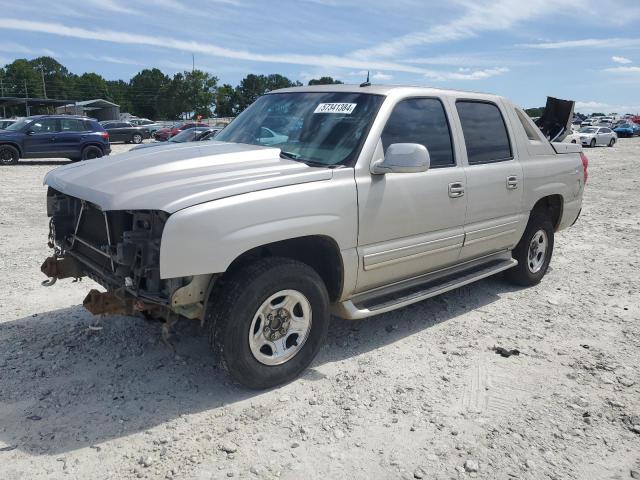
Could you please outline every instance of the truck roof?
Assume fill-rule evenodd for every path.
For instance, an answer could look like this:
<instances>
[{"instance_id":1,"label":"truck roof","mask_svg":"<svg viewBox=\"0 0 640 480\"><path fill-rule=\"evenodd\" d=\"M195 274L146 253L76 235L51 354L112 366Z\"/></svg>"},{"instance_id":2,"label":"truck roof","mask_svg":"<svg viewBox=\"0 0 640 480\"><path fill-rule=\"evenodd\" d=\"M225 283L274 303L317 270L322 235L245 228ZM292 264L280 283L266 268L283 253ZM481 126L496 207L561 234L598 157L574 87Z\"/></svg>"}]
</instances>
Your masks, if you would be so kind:
<instances>
[{"instance_id":1,"label":"truck roof","mask_svg":"<svg viewBox=\"0 0 640 480\"><path fill-rule=\"evenodd\" d=\"M382 95L386 96L393 93L414 95L416 94L428 96L453 96L460 97L461 93L469 96L473 98L492 100L503 97L496 95L480 92L468 91L420 86L398 85L373 85L361 87L357 84L332 84L328 85L321 85L293 87L275 90L269 93L308 92L333 92L356 93L364 93Z\"/></svg>"}]
</instances>

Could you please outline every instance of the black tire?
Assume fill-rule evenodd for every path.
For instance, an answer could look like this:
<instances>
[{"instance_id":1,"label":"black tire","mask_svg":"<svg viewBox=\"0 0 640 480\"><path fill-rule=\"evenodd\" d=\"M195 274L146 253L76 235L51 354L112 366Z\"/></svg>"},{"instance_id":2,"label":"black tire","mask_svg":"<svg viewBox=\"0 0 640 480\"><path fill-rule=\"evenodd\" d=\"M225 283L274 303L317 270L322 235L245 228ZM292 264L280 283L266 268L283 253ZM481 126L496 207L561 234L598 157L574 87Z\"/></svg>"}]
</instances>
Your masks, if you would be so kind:
<instances>
[{"instance_id":1,"label":"black tire","mask_svg":"<svg viewBox=\"0 0 640 480\"><path fill-rule=\"evenodd\" d=\"M139 144L142 143L143 139L143 138L142 134L137 133L133 135L131 139L131 142L135 144Z\"/></svg>"},{"instance_id":2,"label":"black tire","mask_svg":"<svg viewBox=\"0 0 640 480\"><path fill-rule=\"evenodd\" d=\"M307 265L287 258L269 257L241 267L222 279L221 284L218 288L214 288L205 314L209 330L209 341L221 364L234 380L252 389L260 389L269 388L290 381L298 376L314 359L325 340L330 319L328 294L324 283L316 271ZM268 365L258 360L251 350L249 339L249 333L253 320L260 308L269 298L283 290L295 290L305 297L311 308L311 324L306 339L292 358L279 365ZM263 327L259 324L255 324L256 332Z\"/></svg>"},{"instance_id":3,"label":"black tire","mask_svg":"<svg viewBox=\"0 0 640 480\"><path fill-rule=\"evenodd\" d=\"M17 149L11 145L0 145L0 165L6 166L10 165L14 165L18 163L20 156L18 149Z\"/></svg>"},{"instance_id":4,"label":"black tire","mask_svg":"<svg viewBox=\"0 0 640 480\"><path fill-rule=\"evenodd\" d=\"M616 142L614 138L612 138L609 143L608 146L608 147L612 147L614 146Z\"/></svg>"},{"instance_id":5,"label":"black tire","mask_svg":"<svg viewBox=\"0 0 640 480\"><path fill-rule=\"evenodd\" d=\"M103 152L99 147L95 146L87 146L89 147L85 147L82 151L82 160L89 160L93 159L100 158L103 156Z\"/></svg>"},{"instance_id":6,"label":"black tire","mask_svg":"<svg viewBox=\"0 0 640 480\"><path fill-rule=\"evenodd\" d=\"M553 254L554 240L554 227L546 213L533 211L531 215L528 224L522 237L512 253L512 257L518 261L518 266L509 269L505 273L505 278L515 284L523 286L532 286L538 284L542 279L546 273ZM546 247L544 258L532 262L533 259L531 255L533 253L531 248L535 237L538 241L541 236L540 232L544 232L546 236ZM542 262L538 269L534 268L536 262Z\"/></svg>"},{"instance_id":7,"label":"black tire","mask_svg":"<svg viewBox=\"0 0 640 480\"><path fill-rule=\"evenodd\" d=\"M590 142L590 148L595 148L596 146L596 139L592 139Z\"/></svg>"}]
</instances>

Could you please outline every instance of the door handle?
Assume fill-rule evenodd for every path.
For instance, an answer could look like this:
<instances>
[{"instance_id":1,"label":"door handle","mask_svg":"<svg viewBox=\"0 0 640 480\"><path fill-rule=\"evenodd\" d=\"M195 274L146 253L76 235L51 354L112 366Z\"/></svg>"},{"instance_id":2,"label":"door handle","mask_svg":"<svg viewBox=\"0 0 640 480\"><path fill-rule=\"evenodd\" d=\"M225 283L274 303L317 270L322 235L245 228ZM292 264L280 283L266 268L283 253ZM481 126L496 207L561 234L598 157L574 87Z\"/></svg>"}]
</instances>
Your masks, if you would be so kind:
<instances>
[{"instance_id":1,"label":"door handle","mask_svg":"<svg viewBox=\"0 0 640 480\"><path fill-rule=\"evenodd\" d=\"M462 182L453 182L448 185L448 193L449 197L454 198L458 198L464 196L464 186Z\"/></svg>"},{"instance_id":2,"label":"door handle","mask_svg":"<svg viewBox=\"0 0 640 480\"><path fill-rule=\"evenodd\" d=\"M518 187L518 180L517 176L513 175L514 176L508 176L506 180L506 188L510 190L517 189Z\"/></svg>"}]
</instances>

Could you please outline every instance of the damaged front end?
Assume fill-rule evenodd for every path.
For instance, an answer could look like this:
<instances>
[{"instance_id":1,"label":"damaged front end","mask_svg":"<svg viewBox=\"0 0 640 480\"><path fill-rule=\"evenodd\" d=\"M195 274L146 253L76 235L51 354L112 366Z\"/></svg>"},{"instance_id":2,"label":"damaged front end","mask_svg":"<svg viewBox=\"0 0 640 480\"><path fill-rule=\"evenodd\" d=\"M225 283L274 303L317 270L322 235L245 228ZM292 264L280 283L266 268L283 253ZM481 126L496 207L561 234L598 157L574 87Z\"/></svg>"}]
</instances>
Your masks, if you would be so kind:
<instances>
[{"instance_id":1,"label":"damaged front end","mask_svg":"<svg viewBox=\"0 0 640 480\"><path fill-rule=\"evenodd\" d=\"M49 245L54 251L54 255L46 259L40 270L50 278L43 285L52 285L57 279L89 277L104 287L107 292L91 291L82 304L95 315L141 313L148 318L168 320L176 315L191 318L202 318L205 297L212 275L161 279L159 263L162 231L169 216L167 212L151 210L114 211L103 211L96 205L49 188L47 195L47 212L50 219Z\"/></svg>"}]
</instances>

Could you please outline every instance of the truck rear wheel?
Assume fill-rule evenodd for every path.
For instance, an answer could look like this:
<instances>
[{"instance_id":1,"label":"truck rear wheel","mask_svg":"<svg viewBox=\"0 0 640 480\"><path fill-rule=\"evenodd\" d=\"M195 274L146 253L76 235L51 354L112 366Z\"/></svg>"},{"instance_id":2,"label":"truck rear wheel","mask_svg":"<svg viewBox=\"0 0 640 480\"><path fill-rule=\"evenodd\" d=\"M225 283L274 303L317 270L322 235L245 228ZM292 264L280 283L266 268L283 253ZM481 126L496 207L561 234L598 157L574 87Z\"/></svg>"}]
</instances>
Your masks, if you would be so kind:
<instances>
[{"instance_id":1,"label":"truck rear wheel","mask_svg":"<svg viewBox=\"0 0 640 480\"><path fill-rule=\"evenodd\" d=\"M221 288L214 288L205 316L209 326L209 341L223 366L236 381L250 388L259 389L272 387L293 380L309 365L318 352L326 336L330 319L328 293L320 276L308 265L287 258L269 257L240 268L222 280Z\"/></svg>"},{"instance_id":2,"label":"truck rear wheel","mask_svg":"<svg viewBox=\"0 0 640 480\"><path fill-rule=\"evenodd\" d=\"M532 286L538 284L545 275L552 257L554 242L554 230L553 225L548 216L541 212L533 212L531 215L529 222L521 239L511 254L518 261L518 265L506 271L504 276L511 282L523 286Z\"/></svg>"}]
</instances>

